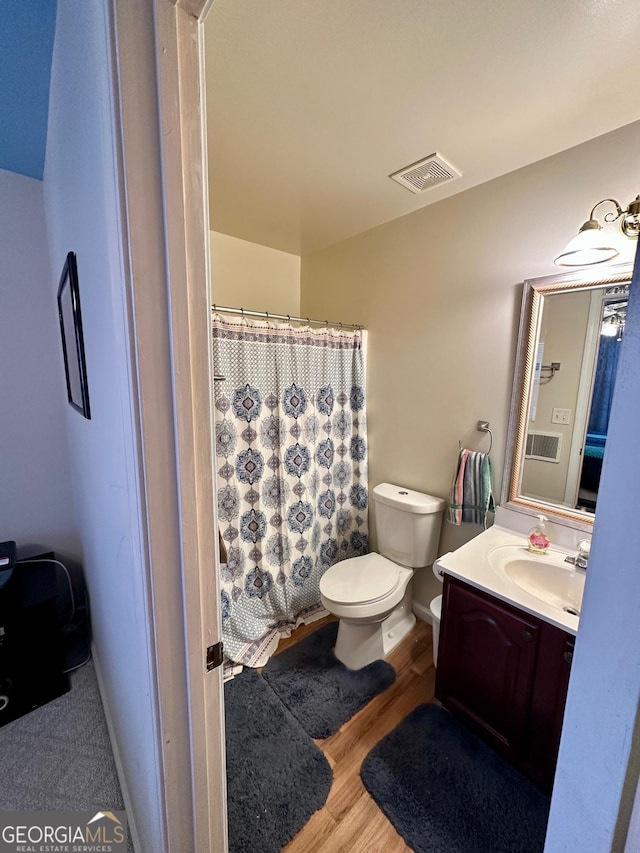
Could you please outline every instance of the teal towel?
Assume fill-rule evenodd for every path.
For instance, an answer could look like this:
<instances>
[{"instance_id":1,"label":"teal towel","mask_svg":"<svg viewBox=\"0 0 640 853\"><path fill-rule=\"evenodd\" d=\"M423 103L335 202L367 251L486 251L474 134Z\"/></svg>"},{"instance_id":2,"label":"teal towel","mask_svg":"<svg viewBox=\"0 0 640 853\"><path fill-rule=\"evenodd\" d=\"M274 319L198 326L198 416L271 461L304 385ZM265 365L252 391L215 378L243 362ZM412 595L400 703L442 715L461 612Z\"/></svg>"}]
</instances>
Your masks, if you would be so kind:
<instances>
[{"instance_id":1,"label":"teal towel","mask_svg":"<svg viewBox=\"0 0 640 853\"><path fill-rule=\"evenodd\" d=\"M447 520L451 523L458 525L465 523L485 524L487 512L494 510L494 504L492 486L492 472L489 454L467 450L463 448L459 453L457 470L451 488L447 513Z\"/></svg>"}]
</instances>

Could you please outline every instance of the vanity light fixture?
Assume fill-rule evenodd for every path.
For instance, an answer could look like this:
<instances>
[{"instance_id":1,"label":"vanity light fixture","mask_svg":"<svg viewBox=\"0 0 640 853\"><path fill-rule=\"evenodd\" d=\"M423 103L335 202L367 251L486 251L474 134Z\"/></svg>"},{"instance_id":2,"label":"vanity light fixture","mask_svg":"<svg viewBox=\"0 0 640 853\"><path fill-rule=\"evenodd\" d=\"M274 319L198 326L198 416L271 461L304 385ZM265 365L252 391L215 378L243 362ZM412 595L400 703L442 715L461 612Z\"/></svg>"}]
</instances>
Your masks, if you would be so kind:
<instances>
[{"instance_id":1,"label":"vanity light fixture","mask_svg":"<svg viewBox=\"0 0 640 853\"><path fill-rule=\"evenodd\" d=\"M595 204L591 211L589 219L582 225L577 236L572 239L553 262L560 266L582 266L600 263L611 260L619 255L624 249L625 244L622 235L631 239L637 239L640 232L640 194L623 210L617 200L610 198L604 199ZM616 212L611 211L604 216L604 222L611 223L620 220L620 228L621 234L604 230L598 220L594 218L595 208L604 203L612 203Z\"/></svg>"},{"instance_id":2,"label":"vanity light fixture","mask_svg":"<svg viewBox=\"0 0 640 853\"><path fill-rule=\"evenodd\" d=\"M600 335L607 337L614 337L621 342L626 322L626 309L618 311L605 315L602 321Z\"/></svg>"}]
</instances>

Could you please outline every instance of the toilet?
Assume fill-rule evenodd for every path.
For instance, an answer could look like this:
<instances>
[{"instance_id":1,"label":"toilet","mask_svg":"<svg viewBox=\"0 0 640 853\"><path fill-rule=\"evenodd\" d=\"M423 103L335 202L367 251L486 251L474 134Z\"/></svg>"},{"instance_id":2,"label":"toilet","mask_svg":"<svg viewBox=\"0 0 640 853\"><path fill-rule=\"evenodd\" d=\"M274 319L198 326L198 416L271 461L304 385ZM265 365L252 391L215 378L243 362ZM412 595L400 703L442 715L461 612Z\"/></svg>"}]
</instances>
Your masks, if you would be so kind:
<instances>
[{"instance_id":1,"label":"toilet","mask_svg":"<svg viewBox=\"0 0 640 853\"><path fill-rule=\"evenodd\" d=\"M330 567L319 581L322 606L340 619L335 650L336 657L349 669L356 670L388 655L414 626L416 620L412 610L411 582L415 569L430 566L436 558L445 500L388 483L381 483L373 489L379 552L344 560Z\"/></svg>"}]
</instances>

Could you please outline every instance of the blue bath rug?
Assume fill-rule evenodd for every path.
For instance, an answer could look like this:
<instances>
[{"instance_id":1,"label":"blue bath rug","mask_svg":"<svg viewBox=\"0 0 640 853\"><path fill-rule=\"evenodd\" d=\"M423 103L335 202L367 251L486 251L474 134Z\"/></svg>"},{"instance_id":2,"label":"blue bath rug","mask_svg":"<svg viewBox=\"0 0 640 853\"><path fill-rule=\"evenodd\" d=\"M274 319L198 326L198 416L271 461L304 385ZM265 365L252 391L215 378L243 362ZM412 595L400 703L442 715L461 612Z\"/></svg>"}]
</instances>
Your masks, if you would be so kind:
<instances>
[{"instance_id":1,"label":"blue bath rug","mask_svg":"<svg viewBox=\"0 0 640 853\"><path fill-rule=\"evenodd\" d=\"M278 853L326 802L332 783L333 774L326 758L280 701L257 671L247 669L225 685L225 724L226 732L229 853Z\"/></svg>"},{"instance_id":2,"label":"blue bath rug","mask_svg":"<svg viewBox=\"0 0 640 853\"><path fill-rule=\"evenodd\" d=\"M417 853L539 853L544 847L550 800L527 779L443 709L432 703L418 707L395 729L374 747L362 763L361 776L366 788L405 841Z\"/></svg>"},{"instance_id":3,"label":"blue bath rug","mask_svg":"<svg viewBox=\"0 0 640 853\"><path fill-rule=\"evenodd\" d=\"M333 651L339 623L333 622L318 629L303 640L274 656L263 670L263 676L309 735L313 738L323 739L334 733L372 699L393 684L396 674L392 666L380 659L357 671L350 670L337 660Z\"/></svg>"}]
</instances>

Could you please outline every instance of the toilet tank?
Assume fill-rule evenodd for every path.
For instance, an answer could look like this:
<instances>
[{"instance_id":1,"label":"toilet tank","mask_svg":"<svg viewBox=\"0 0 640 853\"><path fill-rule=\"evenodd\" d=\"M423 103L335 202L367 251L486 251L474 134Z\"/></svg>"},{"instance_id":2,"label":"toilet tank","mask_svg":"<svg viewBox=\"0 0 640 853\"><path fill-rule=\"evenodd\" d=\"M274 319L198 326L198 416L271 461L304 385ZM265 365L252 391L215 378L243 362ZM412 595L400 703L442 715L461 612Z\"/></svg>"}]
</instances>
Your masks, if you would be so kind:
<instances>
[{"instance_id":1,"label":"toilet tank","mask_svg":"<svg viewBox=\"0 0 640 853\"><path fill-rule=\"evenodd\" d=\"M391 560L404 566L412 568L424 567L432 564L436 558L445 503L443 499L387 483L381 483L374 488L373 493L379 553Z\"/></svg>"}]
</instances>

